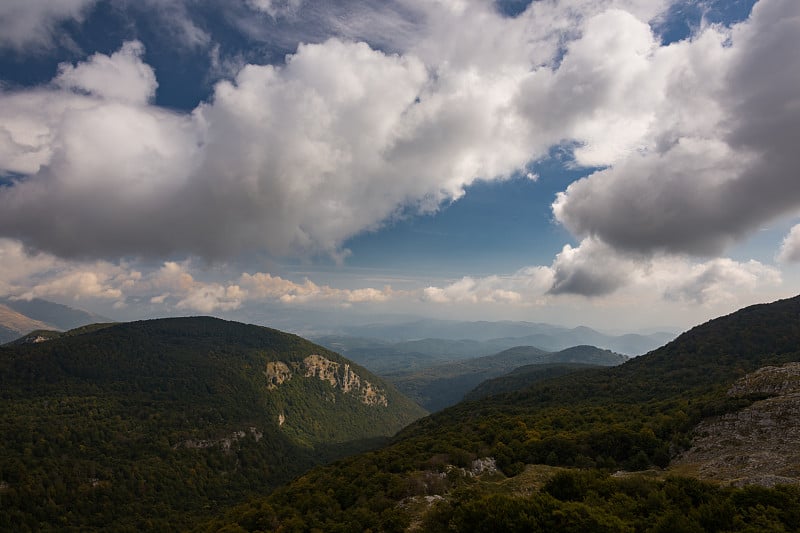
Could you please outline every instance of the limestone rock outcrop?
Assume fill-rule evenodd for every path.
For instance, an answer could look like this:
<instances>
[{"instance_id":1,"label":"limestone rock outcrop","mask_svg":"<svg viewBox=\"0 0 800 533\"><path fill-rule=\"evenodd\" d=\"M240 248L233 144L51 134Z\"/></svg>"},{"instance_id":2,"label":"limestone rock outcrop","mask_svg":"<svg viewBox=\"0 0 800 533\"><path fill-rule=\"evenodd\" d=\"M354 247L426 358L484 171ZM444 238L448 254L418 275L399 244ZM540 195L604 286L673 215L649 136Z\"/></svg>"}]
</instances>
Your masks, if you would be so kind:
<instances>
[{"instance_id":1,"label":"limestone rock outcrop","mask_svg":"<svg viewBox=\"0 0 800 533\"><path fill-rule=\"evenodd\" d=\"M739 379L728 391L728 395L736 397L768 396L741 410L703 421L694 429L693 446L673 462L673 466L693 471L700 477L738 486L752 484L771 486L778 484L800 484L800 449L797 445L800 440L800 363L789 363L780 367L772 366L764 367Z\"/></svg>"},{"instance_id":2,"label":"limestone rock outcrop","mask_svg":"<svg viewBox=\"0 0 800 533\"><path fill-rule=\"evenodd\" d=\"M388 406L388 401L383 390L358 375L348 363L339 363L317 354L312 354L304 358L301 364L293 363L292 368L286 363L279 361L267 363L264 373L267 379L267 388L273 390L293 377L293 370L305 378L315 378L328 383L333 387L340 389L343 393L356 395L363 404L373 406Z\"/></svg>"}]
</instances>

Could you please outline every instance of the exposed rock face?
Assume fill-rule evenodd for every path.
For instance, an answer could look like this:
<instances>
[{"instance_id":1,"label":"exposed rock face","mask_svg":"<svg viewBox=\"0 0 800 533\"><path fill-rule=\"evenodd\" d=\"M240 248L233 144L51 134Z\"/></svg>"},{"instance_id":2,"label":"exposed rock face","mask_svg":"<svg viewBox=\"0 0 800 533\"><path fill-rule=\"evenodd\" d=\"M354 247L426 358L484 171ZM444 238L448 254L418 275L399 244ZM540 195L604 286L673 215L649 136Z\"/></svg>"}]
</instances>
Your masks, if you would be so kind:
<instances>
[{"instance_id":1,"label":"exposed rock face","mask_svg":"<svg viewBox=\"0 0 800 533\"><path fill-rule=\"evenodd\" d=\"M304 359L305 373L305 377L316 377L323 381L328 381L334 387L341 384L338 378L339 364L319 355L314 354L309 356Z\"/></svg>"},{"instance_id":2,"label":"exposed rock face","mask_svg":"<svg viewBox=\"0 0 800 533\"><path fill-rule=\"evenodd\" d=\"M276 362L267 362L264 373L268 381L267 388L271 390L276 389L281 384L291 378L292 374L291 371L286 363L278 361Z\"/></svg>"},{"instance_id":3,"label":"exposed rock face","mask_svg":"<svg viewBox=\"0 0 800 533\"><path fill-rule=\"evenodd\" d=\"M470 472L473 475L481 475L485 473L493 474L497 471L496 460L492 457L487 457L474 460L471 465Z\"/></svg>"},{"instance_id":4,"label":"exposed rock face","mask_svg":"<svg viewBox=\"0 0 800 533\"><path fill-rule=\"evenodd\" d=\"M780 367L765 367L742 378L734 384L727 393L732 396L772 395L742 410L704 421L695 428L692 448L675 461L673 465L686 469L695 470L699 477L716 480L735 485L757 484L766 486L800 483L800 367L800 363L790 363Z\"/></svg>"},{"instance_id":5,"label":"exposed rock face","mask_svg":"<svg viewBox=\"0 0 800 533\"><path fill-rule=\"evenodd\" d=\"M773 366L767 366L747 375L736 382L727 393L731 396L742 397L760 394L772 396L776 396L794 393L800 393L800 363L792 362L779 367Z\"/></svg>"},{"instance_id":6,"label":"exposed rock face","mask_svg":"<svg viewBox=\"0 0 800 533\"><path fill-rule=\"evenodd\" d=\"M329 383L332 387L341 389L343 393L356 395L363 404L374 406L388 406L388 401L383 391L355 373L349 364L340 364L315 353L304 358L302 365L293 364L294 370L307 378L316 378ZM268 389L273 390L292 377L292 370L285 362L267 362L265 373L268 381Z\"/></svg>"},{"instance_id":7,"label":"exposed rock face","mask_svg":"<svg viewBox=\"0 0 800 533\"><path fill-rule=\"evenodd\" d=\"M230 436L219 439L191 439L180 442L172 446L173 450L181 447L189 449L201 449L210 448L219 445L224 452L229 453L235 443L249 434L252 435L256 442L260 441L263 437L263 433L258 431L256 427L249 427L247 431L242 430L233 432Z\"/></svg>"}]
</instances>

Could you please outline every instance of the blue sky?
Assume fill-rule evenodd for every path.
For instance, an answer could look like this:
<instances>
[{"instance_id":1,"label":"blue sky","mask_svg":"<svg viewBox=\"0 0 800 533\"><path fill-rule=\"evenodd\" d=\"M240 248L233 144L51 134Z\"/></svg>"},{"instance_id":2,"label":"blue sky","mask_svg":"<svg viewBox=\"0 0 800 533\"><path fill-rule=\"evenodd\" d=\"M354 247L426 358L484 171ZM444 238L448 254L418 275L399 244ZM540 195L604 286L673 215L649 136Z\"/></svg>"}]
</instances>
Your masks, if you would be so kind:
<instances>
[{"instance_id":1,"label":"blue sky","mask_svg":"<svg viewBox=\"0 0 800 533\"><path fill-rule=\"evenodd\" d=\"M271 313L329 312L346 320L396 313L484 320L515 319L632 330L657 326L685 327L747 304L794 295L800 288L800 191L796 142L800 129L800 7L793 0L547 0L537 1L425 0L311 2L306 0L56 0L43 4L14 0L0 6L0 283L0 296L50 299L124 319L179 314L216 314L244 319Z\"/></svg>"}]
</instances>

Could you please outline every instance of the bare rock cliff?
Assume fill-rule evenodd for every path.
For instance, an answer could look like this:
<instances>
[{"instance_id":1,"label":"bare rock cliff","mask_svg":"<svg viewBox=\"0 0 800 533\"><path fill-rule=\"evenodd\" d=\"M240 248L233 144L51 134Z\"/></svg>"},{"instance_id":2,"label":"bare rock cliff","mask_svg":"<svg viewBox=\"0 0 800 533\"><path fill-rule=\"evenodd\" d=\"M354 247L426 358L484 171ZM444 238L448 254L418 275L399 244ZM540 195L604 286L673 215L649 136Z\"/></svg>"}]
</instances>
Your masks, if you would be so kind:
<instances>
[{"instance_id":1,"label":"bare rock cliff","mask_svg":"<svg viewBox=\"0 0 800 533\"><path fill-rule=\"evenodd\" d=\"M752 484L771 486L778 484L800 484L800 376L800 363L789 363L779 367L770 366L762 368L738 380L727 393L732 396L741 397L770 395L742 410L704 421L695 428L693 446L673 463L673 468L693 473L700 477L738 486Z\"/></svg>"},{"instance_id":2,"label":"bare rock cliff","mask_svg":"<svg viewBox=\"0 0 800 533\"><path fill-rule=\"evenodd\" d=\"M264 373L267 379L267 388L273 390L293 377L293 371L305 378L314 378L327 382L334 388L340 389L343 393L356 395L362 403L372 406L388 406L388 401L383 390L362 378L346 363L342 364L317 354L312 354L304 358L302 364L293 363L291 369L288 364L280 361L267 363Z\"/></svg>"}]
</instances>

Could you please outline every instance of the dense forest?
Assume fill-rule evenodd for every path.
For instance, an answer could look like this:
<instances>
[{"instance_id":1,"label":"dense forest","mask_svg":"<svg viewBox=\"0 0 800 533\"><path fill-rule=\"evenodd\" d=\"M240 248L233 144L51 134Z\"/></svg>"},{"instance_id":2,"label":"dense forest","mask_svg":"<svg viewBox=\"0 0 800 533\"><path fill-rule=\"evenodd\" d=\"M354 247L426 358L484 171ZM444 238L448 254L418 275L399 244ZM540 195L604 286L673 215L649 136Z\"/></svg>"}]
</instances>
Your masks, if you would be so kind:
<instances>
[{"instance_id":1,"label":"dense forest","mask_svg":"<svg viewBox=\"0 0 800 533\"><path fill-rule=\"evenodd\" d=\"M531 531L556 529L566 531L797 531L800 527L797 488L720 487L663 473L673 457L689 445L692 428L704 418L736 410L751 404L756 398L730 398L724 392L738 378L762 366L800 359L800 297L769 304L750 307L694 328L662 348L613 368L586 370L534 384L520 390L460 404L420 420L403 430L387 447L316 469L266 498L253 500L208 523L205 530L252 531L277 529L281 531L401 531L413 524L429 531ZM558 471L538 489L534 483L512 491L501 490L510 481L528 474L535 465L545 465ZM475 460L489 457L496 461L498 479L486 481L471 474ZM656 477L613 478L612 472L654 470Z\"/></svg>"},{"instance_id":2,"label":"dense forest","mask_svg":"<svg viewBox=\"0 0 800 533\"><path fill-rule=\"evenodd\" d=\"M250 496L266 493L321 462L372 447L424 413L391 386L354 364L352 369L379 387L388 399L387 406L369 406L318 379L293 379L283 388L268 390L264 371L267 361L301 361L310 354L318 354L343 365L348 361L301 338L271 329L208 318L185 318L85 327L42 342L0 347L0 431L4 437L0 445L0 530L17 531L58 530L180 530ZM278 413L287 413L284 425L278 420Z\"/></svg>"},{"instance_id":3,"label":"dense forest","mask_svg":"<svg viewBox=\"0 0 800 533\"><path fill-rule=\"evenodd\" d=\"M492 355L461 360L453 360L418 370L387 372L381 374L394 383L400 391L429 411L434 412L458 403L470 391L485 381L526 365L541 367L549 364L564 365L561 372L554 370L550 377L560 373L567 373L574 368L569 364L580 363L601 366L614 366L623 363L629 357L592 346L581 345L555 352L548 352L532 346L517 346Z\"/></svg>"}]
</instances>

